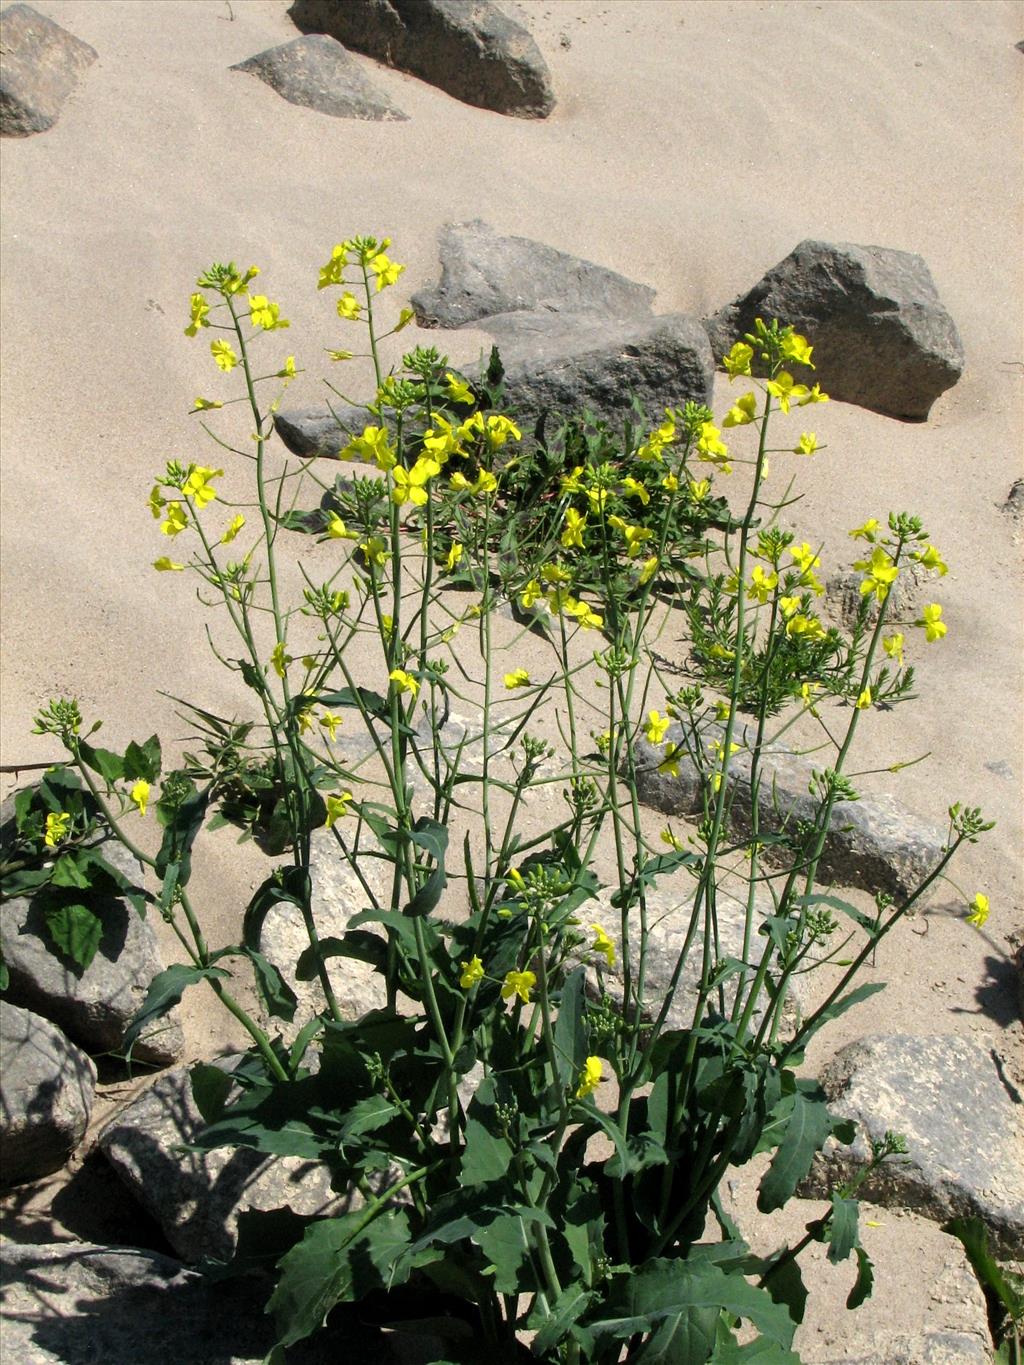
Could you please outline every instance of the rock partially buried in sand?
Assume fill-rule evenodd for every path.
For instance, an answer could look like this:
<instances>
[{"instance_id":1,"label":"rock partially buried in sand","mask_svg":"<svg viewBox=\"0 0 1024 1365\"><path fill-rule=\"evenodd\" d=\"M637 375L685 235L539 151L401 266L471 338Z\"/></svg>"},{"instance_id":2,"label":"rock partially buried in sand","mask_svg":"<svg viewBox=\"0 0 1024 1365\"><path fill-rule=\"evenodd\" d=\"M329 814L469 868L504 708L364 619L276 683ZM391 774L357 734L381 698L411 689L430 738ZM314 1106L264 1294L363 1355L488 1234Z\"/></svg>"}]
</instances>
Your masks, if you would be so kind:
<instances>
[{"instance_id":1,"label":"rock partially buried in sand","mask_svg":"<svg viewBox=\"0 0 1024 1365\"><path fill-rule=\"evenodd\" d=\"M22 137L48 130L57 122L64 104L77 84L80 73L98 58L93 48L27 5L18 3L0 13L0 48L3 60L0 64L0 135Z\"/></svg>"},{"instance_id":2,"label":"rock partially buried in sand","mask_svg":"<svg viewBox=\"0 0 1024 1365\"><path fill-rule=\"evenodd\" d=\"M91 1113L97 1070L89 1057L72 1044L56 1026L38 1015L4 1001L0 1003L0 1175L5 1186L44 1176L60 1168L83 1139Z\"/></svg>"},{"instance_id":3,"label":"rock partially buried in sand","mask_svg":"<svg viewBox=\"0 0 1024 1365\"><path fill-rule=\"evenodd\" d=\"M374 87L358 64L337 40L324 34L312 34L260 53L230 68L257 76L289 102L334 117L381 121L399 121L408 118L384 93Z\"/></svg>"},{"instance_id":4,"label":"rock partially buried in sand","mask_svg":"<svg viewBox=\"0 0 1024 1365\"><path fill-rule=\"evenodd\" d=\"M550 311L564 313L595 313L607 317L650 316L656 291L610 270L526 237L500 235L482 220L445 224L439 238L442 277L439 286L419 292L410 299L421 327L456 328L489 316L519 311Z\"/></svg>"},{"instance_id":5,"label":"rock partially buried in sand","mask_svg":"<svg viewBox=\"0 0 1024 1365\"><path fill-rule=\"evenodd\" d=\"M990 1046L959 1036L865 1036L841 1050L820 1075L833 1112L856 1121L859 1134L850 1147L829 1140L800 1193L802 1197L826 1197L841 1184L862 1171L870 1158L869 1140L881 1140L888 1128L906 1136L910 1154L887 1159L858 1189L858 1197L884 1206L910 1208L941 1222L957 1216L979 1216L987 1226L994 1255L1017 1260L1024 1255L1024 1167L1019 1160L1024 1136L1019 1109L1005 1087Z\"/></svg>"},{"instance_id":6,"label":"rock partially buried in sand","mask_svg":"<svg viewBox=\"0 0 1024 1365\"><path fill-rule=\"evenodd\" d=\"M965 361L957 327L940 301L926 263L919 255L886 248L805 240L754 287L705 321L717 360L726 354L735 340L751 330L757 316L792 325L813 343L814 379L832 398L903 420L924 420L938 397L959 380Z\"/></svg>"},{"instance_id":7,"label":"rock partially buried in sand","mask_svg":"<svg viewBox=\"0 0 1024 1365\"><path fill-rule=\"evenodd\" d=\"M488 0L294 0L288 13L301 31L326 33L355 50L421 78L467 104L519 117L546 118L555 104L549 71L530 33Z\"/></svg>"}]
</instances>

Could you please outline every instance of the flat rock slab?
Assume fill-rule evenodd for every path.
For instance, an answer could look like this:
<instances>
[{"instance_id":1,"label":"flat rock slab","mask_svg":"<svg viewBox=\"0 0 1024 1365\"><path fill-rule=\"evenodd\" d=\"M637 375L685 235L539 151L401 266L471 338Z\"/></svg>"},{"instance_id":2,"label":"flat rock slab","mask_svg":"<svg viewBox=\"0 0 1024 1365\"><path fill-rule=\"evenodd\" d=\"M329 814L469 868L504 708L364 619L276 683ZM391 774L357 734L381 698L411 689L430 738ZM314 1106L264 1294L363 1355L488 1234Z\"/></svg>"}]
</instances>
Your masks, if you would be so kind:
<instances>
[{"instance_id":1,"label":"flat rock slab","mask_svg":"<svg viewBox=\"0 0 1024 1365\"><path fill-rule=\"evenodd\" d=\"M78 83L79 75L99 56L93 48L26 4L17 3L0 13L0 48L3 58L0 68L0 135L22 137L48 130L57 122L65 102Z\"/></svg>"},{"instance_id":2,"label":"flat rock slab","mask_svg":"<svg viewBox=\"0 0 1024 1365\"><path fill-rule=\"evenodd\" d=\"M289 102L335 117L379 121L399 121L408 118L384 93L375 87L358 64L337 40L324 34L311 34L262 52L230 68L257 76Z\"/></svg>"},{"instance_id":3,"label":"flat rock slab","mask_svg":"<svg viewBox=\"0 0 1024 1365\"><path fill-rule=\"evenodd\" d=\"M946 830L912 814L887 792L835 803L819 866L819 879L901 897L911 894L941 859ZM819 803L808 790L815 764L779 746L762 754L759 812L760 828L777 833L785 824L812 818ZM636 746L638 793L643 803L668 814L691 817L703 809L702 778L692 759L680 753L677 777L658 770L664 751L641 737ZM741 837L750 833L751 754L742 750L731 758L730 778L738 787L737 798L730 804L731 829ZM666 741L682 745L686 741L682 728L674 723L666 733ZM705 736L710 767L711 742L722 739L722 730L714 726ZM744 743L744 733L737 731L734 742Z\"/></svg>"},{"instance_id":4,"label":"flat rock slab","mask_svg":"<svg viewBox=\"0 0 1024 1365\"><path fill-rule=\"evenodd\" d=\"M103 936L93 961L82 973L60 955L49 938L45 924L42 892L30 897L17 897L0 905L0 945L10 973L8 998L53 1020L81 1047L93 1054L122 1052L125 1032L145 1000L150 982L163 967L154 930L123 897L94 896L90 902L104 922ZM157 1066L168 1066L181 1056L185 1040L175 1011L149 1026L134 1045L133 1059ZM113 838L100 846L104 858L133 881L141 879L142 868Z\"/></svg>"},{"instance_id":5,"label":"flat rock slab","mask_svg":"<svg viewBox=\"0 0 1024 1365\"><path fill-rule=\"evenodd\" d=\"M600 266L525 237L501 235L482 220L445 224L440 233L441 281L437 287L419 292L410 299L421 327L456 328L489 316L518 311L545 311L598 314L604 317L633 317L650 315L656 291Z\"/></svg>"},{"instance_id":6,"label":"flat rock slab","mask_svg":"<svg viewBox=\"0 0 1024 1365\"><path fill-rule=\"evenodd\" d=\"M16 1184L51 1173L63 1165L85 1135L92 1107L97 1072L93 1062L50 1021L4 1000L0 1004L0 1176L4 1184Z\"/></svg>"},{"instance_id":7,"label":"flat rock slab","mask_svg":"<svg viewBox=\"0 0 1024 1365\"><path fill-rule=\"evenodd\" d=\"M815 372L799 370L798 381L810 374L832 398L903 420L924 420L938 396L957 382L964 368L964 354L957 328L939 298L929 270L921 256L888 248L806 240L748 291L705 321L717 360L728 352L732 344L752 329L756 317L792 325L812 343Z\"/></svg>"},{"instance_id":8,"label":"flat rock slab","mask_svg":"<svg viewBox=\"0 0 1024 1365\"><path fill-rule=\"evenodd\" d=\"M327 33L352 49L417 76L467 104L518 117L545 118L553 109L555 100L548 68L530 32L488 0L295 0L288 12L300 31Z\"/></svg>"},{"instance_id":9,"label":"flat rock slab","mask_svg":"<svg viewBox=\"0 0 1024 1365\"><path fill-rule=\"evenodd\" d=\"M288 1205L296 1212L309 1215L342 1211L348 1203L332 1193L327 1168L295 1157L269 1157L248 1148L218 1148L204 1153L177 1150L195 1139L204 1123L194 1102L188 1069L178 1068L163 1074L138 1098L113 1117L98 1136L98 1146L136 1198L160 1223L169 1244L183 1260L228 1259L235 1245L238 1214L245 1210L272 1210Z\"/></svg>"},{"instance_id":10,"label":"flat rock slab","mask_svg":"<svg viewBox=\"0 0 1024 1365\"><path fill-rule=\"evenodd\" d=\"M987 1226L993 1254L1010 1259L1024 1258L1024 1114L1004 1085L989 1048L973 1040L956 1036L877 1035L863 1038L842 1049L820 1075L833 1111L858 1123L858 1136L850 1147L829 1140L801 1191L803 1196L827 1197L830 1190L863 1170L870 1157L870 1140L881 1140L888 1129L904 1134L909 1144L909 1156L890 1158L858 1189L858 1197L881 1205L908 1208L941 1222L957 1216L979 1216Z\"/></svg>"}]
</instances>

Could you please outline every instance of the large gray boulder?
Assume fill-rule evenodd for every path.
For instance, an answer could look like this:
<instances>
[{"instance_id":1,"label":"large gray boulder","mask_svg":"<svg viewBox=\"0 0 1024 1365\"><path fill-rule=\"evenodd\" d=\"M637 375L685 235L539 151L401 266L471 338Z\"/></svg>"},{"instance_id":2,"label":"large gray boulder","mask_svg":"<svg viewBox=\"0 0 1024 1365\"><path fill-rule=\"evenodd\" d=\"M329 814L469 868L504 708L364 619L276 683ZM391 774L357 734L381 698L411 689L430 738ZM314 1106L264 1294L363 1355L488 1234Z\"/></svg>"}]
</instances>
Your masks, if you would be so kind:
<instances>
[{"instance_id":1,"label":"large gray boulder","mask_svg":"<svg viewBox=\"0 0 1024 1365\"><path fill-rule=\"evenodd\" d=\"M230 68L257 76L289 102L335 117L379 121L397 121L408 118L392 102L386 94L374 86L358 63L337 40L324 34L311 34L262 52Z\"/></svg>"},{"instance_id":2,"label":"large gray boulder","mask_svg":"<svg viewBox=\"0 0 1024 1365\"><path fill-rule=\"evenodd\" d=\"M519 311L594 313L606 317L649 316L656 291L598 265L525 237L501 235L480 219L467 222L445 224L440 233L441 282L434 288L421 291L410 299L421 327L456 328L495 315Z\"/></svg>"},{"instance_id":3,"label":"large gray boulder","mask_svg":"<svg viewBox=\"0 0 1024 1365\"><path fill-rule=\"evenodd\" d=\"M55 124L67 99L77 84L80 74L99 56L93 48L26 4L19 3L10 6L0 14L0 135L22 137L45 131Z\"/></svg>"},{"instance_id":4,"label":"large gray boulder","mask_svg":"<svg viewBox=\"0 0 1024 1365\"><path fill-rule=\"evenodd\" d=\"M957 382L964 368L964 354L957 328L940 300L927 265L919 255L887 248L805 240L748 291L705 321L717 361L728 352L733 342L752 330L756 317L792 325L813 344L814 372L798 369L798 381L819 384L832 398L904 420L924 420L938 396Z\"/></svg>"},{"instance_id":5,"label":"large gray boulder","mask_svg":"<svg viewBox=\"0 0 1024 1365\"><path fill-rule=\"evenodd\" d=\"M349 1204L331 1192L329 1171L320 1164L295 1157L269 1157L248 1148L221 1147L208 1151L183 1151L181 1147L194 1141L205 1124L193 1099L189 1070L179 1068L163 1073L142 1095L116 1114L101 1131L96 1143L140 1204L159 1222L172 1249L188 1263L206 1258L227 1259L235 1247L239 1214L244 1210L272 1210L288 1205L296 1213L315 1215L342 1212Z\"/></svg>"},{"instance_id":6,"label":"large gray boulder","mask_svg":"<svg viewBox=\"0 0 1024 1365\"><path fill-rule=\"evenodd\" d=\"M530 33L489 0L294 0L288 13L301 31L327 33L350 48L425 80L465 103L517 117L544 118L553 110L555 100L547 67Z\"/></svg>"},{"instance_id":7,"label":"large gray boulder","mask_svg":"<svg viewBox=\"0 0 1024 1365\"><path fill-rule=\"evenodd\" d=\"M95 896L91 902L103 919L103 936L92 962L82 972L59 955L46 932L42 894L29 897L17 897L0 905L0 946L10 974L8 998L53 1020L79 1045L92 1054L122 1051L126 1029L143 1004L152 978L164 968L154 930L123 897ZM133 1060L159 1066L171 1065L181 1054L185 1041L176 1010L147 1026L133 1048ZM101 844L103 857L132 881L140 881L143 869L115 838Z\"/></svg>"},{"instance_id":8,"label":"large gray boulder","mask_svg":"<svg viewBox=\"0 0 1024 1365\"><path fill-rule=\"evenodd\" d=\"M97 1071L90 1058L72 1044L58 1028L43 1017L0 1000L0 1176L4 1184L14 1184L44 1176L61 1167L81 1141L89 1124Z\"/></svg>"},{"instance_id":9,"label":"large gray boulder","mask_svg":"<svg viewBox=\"0 0 1024 1365\"><path fill-rule=\"evenodd\" d=\"M979 1216L988 1228L991 1249L998 1258L1022 1259L1024 1252L1024 1116L1004 1084L991 1047L969 1038L949 1036L868 1036L844 1047L820 1074L832 1111L857 1122L858 1136L850 1147L828 1140L800 1194L825 1197L840 1184L862 1172L870 1158L870 1140L880 1141L888 1129L906 1136L909 1156L889 1158L857 1189L859 1198L886 1206L914 1209L940 1223L959 1216Z\"/></svg>"},{"instance_id":10,"label":"large gray boulder","mask_svg":"<svg viewBox=\"0 0 1024 1365\"><path fill-rule=\"evenodd\" d=\"M862 795L858 801L835 801L819 865L819 880L897 896L908 896L931 873L942 856L946 830L911 813L889 793ZM820 802L809 790L816 764L778 745L763 751L758 796L760 830L774 833L813 818ZM665 752L641 737L635 748L638 796L643 803L670 815L691 817L703 809L703 781L693 760L681 752L678 756L678 776L658 771ZM731 757L730 780L736 784L738 794L729 807L731 829L742 838L750 834L751 770L750 751L742 749ZM712 726L704 737L709 767L712 742L722 742L722 728ZM665 734L666 743L684 744L683 727L673 723ZM741 745L755 737L740 729L733 740Z\"/></svg>"}]
</instances>

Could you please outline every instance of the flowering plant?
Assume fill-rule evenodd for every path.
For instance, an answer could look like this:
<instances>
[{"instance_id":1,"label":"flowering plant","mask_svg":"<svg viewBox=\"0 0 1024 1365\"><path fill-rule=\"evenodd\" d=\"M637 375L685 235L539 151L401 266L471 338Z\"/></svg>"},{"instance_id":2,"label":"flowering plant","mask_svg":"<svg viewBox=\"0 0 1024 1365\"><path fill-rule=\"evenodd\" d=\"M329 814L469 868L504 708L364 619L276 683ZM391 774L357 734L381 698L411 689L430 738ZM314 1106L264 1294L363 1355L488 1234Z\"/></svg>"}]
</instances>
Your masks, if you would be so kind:
<instances>
[{"instance_id":1,"label":"flowering plant","mask_svg":"<svg viewBox=\"0 0 1024 1365\"><path fill-rule=\"evenodd\" d=\"M799 1067L809 1040L827 1022L882 987L854 982L875 948L986 822L954 805L946 850L921 887L897 900L880 895L874 918L815 888L835 802L857 798L844 769L858 726L872 710L908 699L907 640L885 624L890 587L911 560L941 576L946 567L915 516L870 520L851 534L865 543L860 614L847 634L821 622L818 550L777 526L763 492L776 422L828 397L792 374L813 369L813 347L790 328L761 322L723 358L730 375L750 382L719 425L700 402L668 411L653 429L571 420L549 437L505 412L499 356L476 378L457 372L434 347L416 347L386 370L382 344L412 318L407 309L382 330L377 297L401 276L386 241L361 236L336 245L319 276L346 328L363 328L377 383L365 424L338 413L338 457L357 471L327 483L315 458L269 472L274 410L258 396L298 373L292 355L255 370L255 345L289 324L234 264L212 266L196 282L187 334L205 336L217 371L242 383L241 398L197 398L196 413L246 403L255 451L217 437L225 462L251 460L255 490L244 510L222 507L219 467L171 462L155 481L149 504L168 547L154 568L193 574L236 629L242 656L224 660L248 691L253 718L230 723L194 706L205 749L163 777L157 740L116 755L87 745L74 703L52 703L36 723L65 742L85 792L74 799L106 820L152 873L148 896L180 938L186 958L157 977L131 1036L205 981L253 1039L230 1097L202 1065L193 1074L206 1148L229 1143L324 1162L336 1189L357 1192L346 1214L294 1222L270 1301L278 1354L318 1330L335 1305L387 1290L389 1321L423 1314L413 1290L428 1283L469 1327L453 1359L521 1350L547 1361L788 1361L806 1297L798 1257L811 1242L828 1243L830 1262L855 1259L850 1308L871 1293L871 1264L858 1238L856 1181L837 1189L798 1245L754 1255L719 1194L727 1173L768 1152L757 1205L765 1214L785 1204L828 1137L853 1137ZM228 820L255 834L278 862L248 902L240 942L211 949L188 891L193 849L202 824ZM758 823L765 754L794 716L818 718L834 752L815 777L816 817L769 834ZM324 1007L288 1040L242 1007L228 985L239 961L250 964L268 1018L288 1027L297 995L260 940L266 914L281 901L299 913L309 940L291 979L319 981ZM311 872L312 834L325 827L364 896L341 936L321 937ZM637 794L644 766L696 772L701 807L691 829L654 828ZM21 830L65 856L78 826L67 768L48 778ZM652 991L652 897L672 887L684 933L665 987ZM746 506L736 513L715 485L737 461L722 432L749 424L758 434ZM381 979L380 1007L353 1019L329 965L340 958L368 965ZM686 684L671 688L653 646L680 619L689 625ZM315 543L300 597L286 602L283 539L294 533ZM164 831L154 858L135 848L122 817L151 803ZM794 1020L790 989L811 968L829 978L818 1007ZM722 951L718 916L727 895L745 906L740 954ZM946 633L939 605L926 605L919 622L926 644ZM816 434L788 435L781 451L813 457ZM873 1166L902 1149L893 1134L874 1148ZM732 777L739 752L750 762L746 796ZM523 663L524 638L545 661L535 676ZM320 501L302 509L296 489L313 483ZM356 727L366 736L358 755L343 740ZM971 904L976 924L989 906L980 893ZM835 909L851 922L841 943ZM455 726L459 706L478 719Z\"/></svg>"}]
</instances>

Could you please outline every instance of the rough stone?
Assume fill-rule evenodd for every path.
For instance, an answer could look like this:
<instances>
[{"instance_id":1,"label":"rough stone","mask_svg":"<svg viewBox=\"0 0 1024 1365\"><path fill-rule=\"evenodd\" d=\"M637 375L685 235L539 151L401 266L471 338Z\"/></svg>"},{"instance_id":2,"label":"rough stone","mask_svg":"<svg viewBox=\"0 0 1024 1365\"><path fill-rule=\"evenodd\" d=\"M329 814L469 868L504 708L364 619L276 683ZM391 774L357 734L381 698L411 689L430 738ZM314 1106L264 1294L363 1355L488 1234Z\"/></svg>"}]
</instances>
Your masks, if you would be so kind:
<instances>
[{"instance_id":1,"label":"rough stone","mask_svg":"<svg viewBox=\"0 0 1024 1365\"><path fill-rule=\"evenodd\" d=\"M14 1184L44 1176L60 1168L83 1139L93 1104L96 1069L90 1058L71 1043L58 1027L38 1015L2 1000L0 1004L0 1168L3 1184Z\"/></svg>"},{"instance_id":2,"label":"rough stone","mask_svg":"<svg viewBox=\"0 0 1024 1365\"><path fill-rule=\"evenodd\" d=\"M0 14L0 47L4 56L0 73L0 135L22 137L45 131L56 123L67 99L76 86L81 72L98 58L93 48L26 4L19 3L10 6Z\"/></svg>"},{"instance_id":3,"label":"rough stone","mask_svg":"<svg viewBox=\"0 0 1024 1365\"><path fill-rule=\"evenodd\" d=\"M151 981L163 967L154 930L123 897L95 896L91 902L102 916L105 931L91 964L80 975L56 950L47 935L40 896L15 898L0 905L0 944L10 975L8 998L53 1020L77 1043L92 1054L122 1051L125 1032L144 1001ZM175 1010L146 1028L132 1049L133 1060L159 1066L171 1065L181 1054L185 1041ZM103 857L130 879L141 881L142 868L115 838L101 844ZM5 824L12 806L6 802L1 818Z\"/></svg>"},{"instance_id":4,"label":"rough stone","mask_svg":"<svg viewBox=\"0 0 1024 1365\"><path fill-rule=\"evenodd\" d=\"M328 33L348 47L421 78L467 104L519 117L546 118L556 103L547 66L529 31L488 0L295 0L288 12L300 31Z\"/></svg>"},{"instance_id":5,"label":"rough stone","mask_svg":"<svg viewBox=\"0 0 1024 1365\"><path fill-rule=\"evenodd\" d=\"M365 407L333 405L333 409L303 410L292 410L275 414L274 420L277 434L290 452L302 458L319 457L337 460L340 451L354 435L360 435L367 424L379 421Z\"/></svg>"},{"instance_id":6,"label":"rough stone","mask_svg":"<svg viewBox=\"0 0 1024 1365\"><path fill-rule=\"evenodd\" d=\"M889 793L863 795L858 801L837 801L834 805L819 867L819 880L897 896L910 895L941 859L946 831L908 811ZM762 752L759 810L760 829L777 833L785 824L812 818L819 804L808 788L815 764L778 746ZM641 737L636 748L638 795L643 803L671 815L690 816L702 809L702 780L692 760L680 754L678 777L657 771L663 751ZM731 758L730 778L739 790L730 807L731 827L741 838L749 834L751 757L742 749ZM681 746L685 740L681 726L671 725L665 739ZM722 731L714 726L705 737L709 756L712 741L721 741ZM740 730L733 741L743 745L746 735Z\"/></svg>"},{"instance_id":7,"label":"rough stone","mask_svg":"<svg viewBox=\"0 0 1024 1365\"><path fill-rule=\"evenodd\" d=\"M114 1116L100 1132L98 1146L141 1205L156 1218L173 1250L186 1261L195 1262L207 1257L226 1259L235 1247L238 1215L245 1210L272 1210L287 1205L296 1213L311 1215L336 1213L348 1207L348 1202L332 1193L326 1167L295 1157L271 1157L247 1148L217 1148L207 1152L180 1150L181 1145L193 1142L204 1125L192 1096L189 1070L180 1067L162 1075L139 1097Z\"/></svg>"},{"instance_id":8,"label":"rough stone","mask_svg":"<svg viewBox=\"0 0 1024 1365\"><path fill-rule=\"evenodd\" d=\"M803 1355L806 1365L989 1365L992 1357L990 1348L980 1337L960 1332L930 1332L917 1335L901 1333L880 1332L875 1333L863 1343L863 1352L858 1345L857 1355L827 1356Z\"/></svg>"},{"instance_id":9,"label":"rough stone","mask_svg":"<svg viewBox=\"0 0 1024 1365\"><path fill-rule=\"evenodd\" d=\"M324 34L310 34L258 54L230 68L257 76L289 102L333 117L380 121L401 121L408 117L392 103L386 94L375 87L359 65L336 39Z\"/></svg>"},{"instance_id":10,"label":"rough stone","mask_svg":"<svg viewBox=\"0 0 1024 1365\"><path fill-rule=\"evenodd\" d=\"M901 565L899 576L889 589L886 620L894 625L911 623L920 613L923 592L934 576L916 563ZM861 572L852 569L832 575L825 584L825 600L832 617L847 628L851 628L857 618L863 598L859 588L864 576ZM869 624L877 620L879 604L872 595L868 618ZM870 546L865 550L865 557L870 559Z\"/></svg>"},{"instance_id":11,"label":"rough stone","mask_svg":"<svg viewBox=\"0 0 1024 1365\"><path fill-rule=\"evenodd\" d=\"M888 1129L904 1134L910 1155L887 1159L858 1189L858 1198L886 1206L908 1208L941 1222L957 1216L978 1216L985 1222L994 1255L1012 1259L1024 1257L1024 1125L1020 1109L1004 1086L990 1048L972 1039L955 1036L868 1036L844 1047L822 1071L821 1078L833 1111L856 1122L859 1132L852 1146L840 1145L830 1138L801 1191L801 1195L827 1197L831 1189L862 1172L870 1158L870 1140L881 1140Z\"/></svg>"},{"instance_id":12,"label":"rough stone","mask_svg":"<svg viewBox=\"0 0 1024 1365\"><path fill-rule=\"evenodd\" d=\"M1019 539L1024 533L1024 479L1018 479L1010 487L1006 500L1001 504L999 509L1009 521L1015 541Z\"/></svg>"},{"instance_id":13,"label":"rough stone","mask_svg":"<svg viewBox=\"0 0 1024 1365\"><path fill-rule=\"evenodd\" d=\"M437 287L419 292L411 300L419 325L426 327L456 328L489 316L519 311L597 313L604 317L649 316L656 291L607 269L527 238L501 235L481 220L444 225L440 234L441 281Z\"/></svg>"},{"instance_id":14,"label":"rough stone","mask_svg":"<svg viewBox=\"0 0 1024 1365\"><path fill-rule=\"evenodd\" d=\"M887 248L806 240L748 291L705 321L716 358L726 354L734 341L751 330L757 316L793 325L813 343L814 379L833 398L903 420L924 420L938 396L957 382L964 367L963 347L955 325L939 299L929 270L921 256Z\"/></svg>"}]
</instances>

